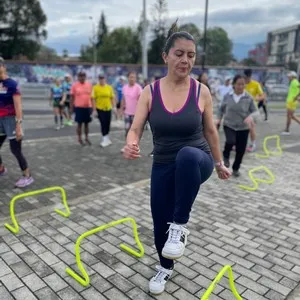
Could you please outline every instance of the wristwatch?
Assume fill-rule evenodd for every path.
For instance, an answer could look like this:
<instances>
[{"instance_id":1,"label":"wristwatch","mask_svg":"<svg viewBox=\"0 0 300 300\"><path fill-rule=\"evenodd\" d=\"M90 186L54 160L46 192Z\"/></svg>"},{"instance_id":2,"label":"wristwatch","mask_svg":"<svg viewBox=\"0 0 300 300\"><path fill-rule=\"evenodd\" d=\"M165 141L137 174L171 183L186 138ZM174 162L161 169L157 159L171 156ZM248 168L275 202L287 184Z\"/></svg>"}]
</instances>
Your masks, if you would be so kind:
<instances>
[{"instance_id":1,"label":"wristwatch","mask_svg":"<svg viewBox=\"0 0 300 300\"><path fill-rule=\"evenodd\" d=\"M22 119L18 119L16 118L15 120L17 124L21 124L22 123Z\"/></svg>"}]
</instances>

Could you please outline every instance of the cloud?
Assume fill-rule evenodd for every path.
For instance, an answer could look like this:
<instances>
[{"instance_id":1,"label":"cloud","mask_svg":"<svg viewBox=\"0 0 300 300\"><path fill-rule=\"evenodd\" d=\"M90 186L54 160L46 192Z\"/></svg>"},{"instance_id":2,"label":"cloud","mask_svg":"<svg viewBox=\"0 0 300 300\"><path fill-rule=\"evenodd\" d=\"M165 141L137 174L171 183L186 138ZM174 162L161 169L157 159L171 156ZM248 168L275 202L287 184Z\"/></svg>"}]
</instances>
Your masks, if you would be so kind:
<instances>
[{"instance_id":1,"label":"cloud","mask_svg":"<svg viewBox=\"0 0 300 300\"><path fill-rule=\"evenodd\" d=\"M136 25L140 18L142 10L142 1L130 0L123 1L119 0L100 0L102 1L88 0L83 1L75 0L41 0L42 6L48 18L47 31L48 29L48 37L47 44L52 45L56 45L57 50L61 49L60 43L64 45L70 52L79 51L80 44L87 43L92 34L92 21L88 18L92 16L95 27L103 10L105 14L110 31L115 27ZM210 0L209 5L208 27L219 26L224 28L228 33L230 38L236 43L242 43L250 45L265 40L268 32L277 28L297 23L299 19L300 1L296 0L253 0L245 5L244 1L229 0L225 1L219 0ZM193 22L203 31L204 13L204 0L203 5L199 5L199 0L191 0L187 1L177 0L171 0L168 5L168 12L167 17L173 21L176 17L180 17L180 23ZM148 18L150 18L152 13L152 7L156 0L147 0L147 10Z\"/></svg>"},{"instance_id":2,"label":"cloud","mask_svg":"<svg viewBox=\"0 0 300 300\"><path fill-rule=\"evenodd\" d=\"M280 3L275 6L261 6L245 8L239 7L221 10L215 10L209 13L208 20L208 27L218 26L223 27L228 33L231 39L236 42L252 44L260 41L261 40L266 40L267 33L279 27L282 27L297 23L299 20L300 2L292 4L293 9L287 4L294 1L288 1ZM186 22L188 21L196 23L202 16L198 14L195 14L181 20ZM203 25L199 27L203 30Z\"/></svg>"}]
</instances>

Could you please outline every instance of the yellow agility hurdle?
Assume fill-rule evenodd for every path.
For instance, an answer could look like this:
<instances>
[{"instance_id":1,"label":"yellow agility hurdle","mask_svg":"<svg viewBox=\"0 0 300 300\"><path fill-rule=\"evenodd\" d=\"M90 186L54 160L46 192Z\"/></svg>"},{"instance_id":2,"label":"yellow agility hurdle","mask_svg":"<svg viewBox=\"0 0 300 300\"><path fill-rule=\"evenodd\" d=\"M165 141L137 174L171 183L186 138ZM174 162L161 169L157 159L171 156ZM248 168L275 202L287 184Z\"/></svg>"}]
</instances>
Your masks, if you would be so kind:
<instances>
[{"instance_id":1,"label":"yellow agility hurdle","mask_svg":"<svg viewBox=\"0 0 300 300\"><path fill-rule=\"evenodd\" d=\"M219 282L226 272L228 272L230 288L233 294L237 300L242 300L242 298L238 293L235 287L233 274L232 269L230 265L227 265L223 267L223 268L216 277L207 290L203 296L202 296L201 300L209 300L209 297L215 288L216 284Z\"/></svg>"},{"instance_id":2,"label":"yellow agility hurdle","mask_svg":"<svg viewBox=\"0 0 300 300\"><path fill-rule=\"evenodd\" d=\"M66 218L70 216L70 210L67 201L66 193L64 189L61 187L56 186L58 187L52 187L34 191L24 193L17 195L13 197L10 203L10 215L12 220L13 226L7 223L5 225L6 228L12 232L16 234L19 232L19 226L15 216L14 207L17 200L31 196L37 195L49 192L56 191L60 191L62 196L62 201L66 210L66 212L64 212L58 209L55 209L55 212L62 216Z\"/></svg>"},{"instance_id":3,"label":"yellow agility hurdle","mask_svg":"<svg viewBox=\"0 0 300 300\"><path fill-rule=\"evenodd\" d=\"M256 157L259 158L267 158L271 156L269 155L280 156L281 156L283 151L282 150L280 143L280 136L278 135L274 135L272 136L268 136L264 138L263 145L263 149L265 154L256 154ZM268 147L267 146L267 141L274 139L276 140L276 145L277 151L269 151Z\"/></svg>"},{"instance_id":4,"label":"yellow agility hurdle","mask_svg":"<svg viewBox=\"0 0 300 300\"><path fill-rule=\"evenodd\" d=\"M258 188L258 183L262 183L271 184L275 181L275 177L274 175L267 167L263 166L260 166L249 170L248 175L254 185L253 187L241 185L239 185L237 186L241 188L250 191L256 191ZM261 179L254 176L253 173L258 171L262 170L263 170L269 175L270 179L268 180Z\"/></svg>"},{"instance_id":5,"label":"yellow agility hurdle","mask_svg":"<svg viewBox=\"0 0 300 300\"><path fill-rule=\"evenodd\" d=\"M80 254L80 244L83 239L89 236L101 231L128 221L132 223L133 227L134 238L140 251L138 252L131 248L123 244L120 245L120 248L125 251L136 257L142 257L144 254L144 249L140 241L138 236L137 225L133 218L124 218L119 220L108 223L87 232L81 235L77 240L75 245L75 249L76 259L77 265L83 277L82 277L77 274L70 268L66 268L66 273L75 279L80 284L85 287L90 284L90 279L82 264Z\"/></svg>"}]
</instances>

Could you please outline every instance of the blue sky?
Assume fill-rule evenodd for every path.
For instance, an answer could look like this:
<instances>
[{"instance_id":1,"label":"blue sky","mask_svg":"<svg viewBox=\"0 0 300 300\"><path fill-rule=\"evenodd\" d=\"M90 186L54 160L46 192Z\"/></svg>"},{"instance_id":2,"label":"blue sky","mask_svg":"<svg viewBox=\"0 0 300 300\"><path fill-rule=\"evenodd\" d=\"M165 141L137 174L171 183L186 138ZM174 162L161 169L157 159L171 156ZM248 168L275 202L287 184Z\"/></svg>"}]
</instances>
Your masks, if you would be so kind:
<instances>
[{"instance_id":1,"label":"blue sky","mask_svg":"<svg viewBox=\"0 0 300 300\"><path fill-rule=\"evenodd\" d=\"M47 28L48 32L48 38L45 45L53 47L60 53L64 48L68 49L69 53L75 54L79 52L80 45L89 43L89 39L92 34L92 21L90 17L97 23L102 10L106 14L108 27L111 29L121 26L135 26L139 20L142 9L143 0L86 0L82 1L76 0L41 0L41 4L48 18ZM256 42L260 42L265 40L268 31L299 22L300 0L257 0L247 1L247 8L244 1L228 0L209 0L209 10L208 27L221 26L228 32L229 36L234 42L236 55L241 57L241 53L247 54L247 50L253 46ZM168 5L168 12L167 16L171 21L179 16L179 23L194 22L200 29L203 29L204 6L205 0L171 0ZM156 0L147 0L147 5L148 17L151 21L151 10Z\"/></svg>"}]
</instances>

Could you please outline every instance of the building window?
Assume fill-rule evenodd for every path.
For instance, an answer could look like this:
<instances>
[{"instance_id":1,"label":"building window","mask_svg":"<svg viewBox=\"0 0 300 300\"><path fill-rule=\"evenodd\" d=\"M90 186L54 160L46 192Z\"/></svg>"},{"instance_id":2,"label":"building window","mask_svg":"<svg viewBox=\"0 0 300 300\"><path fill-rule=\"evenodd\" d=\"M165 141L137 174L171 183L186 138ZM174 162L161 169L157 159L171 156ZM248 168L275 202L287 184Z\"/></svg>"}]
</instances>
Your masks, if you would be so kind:
<instances>
[{"instance_id":1,"label":"building window","mask_svg":"<svg viewBox=\"0 0 300 300\"><path fill-rule=\"evenodd\" d=\"M287 50L287 45L279 45L277 49L277 51L280 55L280 53L285 53Z\"/></svg>"},{"instance_id":2,"label":"building window","mask_svg":"<svg viewBox=\"0 0 300 300\"><path fill-rule=\"evenodd\" d=\"M285 42L288 38L288 33L283 33L279 34L279 42Z\"/></svg>"},{"instance_id":3,"label":"building window","mask_svg":"<svg viewBox=\"0 0 300 300\"><path fill-rule=\"evenodd\" d=\"M285 61L285 55L281 54L282 55L278 55L277 58L278 63L284 63Z\"/></svg>"}]
</instances>

